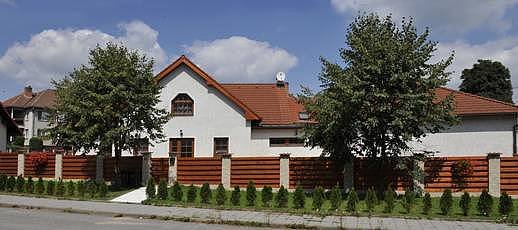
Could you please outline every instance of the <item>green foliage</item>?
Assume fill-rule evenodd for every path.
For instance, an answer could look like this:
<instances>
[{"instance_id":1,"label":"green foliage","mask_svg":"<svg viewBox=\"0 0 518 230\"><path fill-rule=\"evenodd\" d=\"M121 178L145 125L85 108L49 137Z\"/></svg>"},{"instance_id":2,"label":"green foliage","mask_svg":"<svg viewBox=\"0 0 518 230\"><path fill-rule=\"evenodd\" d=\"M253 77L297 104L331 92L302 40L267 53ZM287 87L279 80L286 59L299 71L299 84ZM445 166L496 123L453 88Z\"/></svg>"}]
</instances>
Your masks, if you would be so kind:
<instances>
[{"instance_id":1,"label":"green foliage","mask_svg":"<svg viewBox=\"0 0 518 230\"><path fill-rule=\"evenodd\" d=\"M376 192L373 187L369 188L366 194L365 201L367 208L367 210L369 213L370 214L373 212L376 205L378 201L376 193Z\"/></svg>"},{"instance_id":2,"label":"green foliage","mask_svg":"<svg viewBox=\"0 0 518 230\"><path fill-rule=\"evenodd\" d=\"M25 184L25 180L23 176L21 175L19 175L16 179L16 191L20 193L23 193L24 192Z\"/></svg>"},{"instance_id":3,"label":"green foliage","mask_svg":"<svg viewBox=\"0 0 518 230\"><path fill-rule=\"evenodd\" d=\"M239 186L235 186L234 189L231 194L231 202L233 206L239 206L240 204L240 190Z\"/></svg>"},{"instance_id":4,"label":"green foliage","mask_svg":"<svg viewBox=\"0 0 518 230\"><path fill-rule=\"evenodd\" d=\"M201 188L200 191L200 193L201 203L208 204L211 198L211 191L210 187L208 183L204 183Z\"/></svg>"},{"instance_id":5,"label":"green foliage","mask_svg":"<svg viewBox=\"0 0 518 230\"><path fill-rule=\"evenodd\" d=\"M33 137L29 139L29 151L33 152L31 151L39 152L43 151L43 140L41 138L37 137Z\"/></svg>"},{"instance_id":6,"label":"green foliage","mask_svg":"<svg viewBox=\"0 0 518 230\"><path fill-rule=\"evenodd\" d=\"M156 196L156 189L154 179L152 176L147 182L146 191L147 200L148 199L154 199Z\"/></svg>"},{"instance_id":7,"label":"green foliage","mask_svg":"<svg viewBox=\"0 0 518 230\"><path fill-rule=\"evenodd\" d=\"M29 176L26 184L25 185L25 191L30 194L34 193L34 182L32 177L30 176Z\"/></svg>"},{"instance_id":8,"label":"green foliage","mask_svg":"<svg viewBox=\"0 0 518 230\"><path fill-rule=\"evenodd\" d=\"M356 214L357 212L357 208L359 201L358 195L357 194L354 188L352 188L348 195L347 204L347 211L351 213Z\"/></svg>"},{"instance_id":9,"label":"green foliage","mask_svg":"<svg viewBox=\"0 0 518 230\"><path fill-rule=\"evenodd\" d=\"M305 195L303 190L299 183L296 187L296 188L293 194L293 207L297 209L304 208L305 202Z\"/></svg>"},{"instance_id":10,"label":"green foliage","mask_svg":"<svg viewBox=\"0 0 518 230\"><path fill-rule=\"evenodd\" d=\"M47 181L46 191L46 195L54 195L55 193L55 182L54 180L51 180Z\"/></svg>"},{"instance_id":11,"label":"green foliage","mask_svg":"<svg viewBox=\"0 0 518 230\"><path fill-rule=\"evenodd\" d=\"M173 200L177 202L181 202L183 198L183 192L181 186L178 182L179 181L175 181L175 182L172 187L171 192L171 193Z\"/></svg>"},{"instance_id":12,"label":"green foliage","mask_svg":"<svg viewBox=\"0 0 518 230\"><path fill-rule=\"evenodd\" d=\"M273 196L272 187L268 186L264 186L261 192L261 198L263 205L263 207L270 207L271 202L273 198Z\"/></svg>"},{"instance_id":13,"label":"green foliage","mask_svg":"<svg viewBox=\"0 0 518 230\"><path fill-rule=\"evenodd\" d=\"M2 191L6 190L6 186L8 178L7 175L4 174L0 174L0 191Z\"/></svg>"},{"instance_id":14,"label":"green foliage","mask_svg":"<svg viewBox=\"0 0 518 230\"><path fill-rule=\"evenodd\" d=\"M78 181L77 184L77 190L78 194L81 198L85 197L86 191L86 185L84 181Z\"/></svg>"},{"instance_id":15,"label":"green foliage","mask_svg":"<svg viewBox=\"0 0 518 230\"><path fill-rule=\"evenodd\" d=\"M102 180L98 186L98 196L101 198L106 198L108 193L108 184L107 186L106 182L103 181Z\"/></svg>"},{"instance_id":16,"label":"green foliage","mask_svg":"<svg viewBox=\"0 0 518 230\"><path fill-rule=\"evenodd\" d=\"M70 180L71 181L68 181L66 185L67 189L66 188L67 192L68 197L69 196L73 196L75 195L75 191L76 187L74 181Z\"/></svg>"},{"instance_id":17,"label":"green foliage","mask_svg":"<svg viewBox=\"0 0 518 230\"><path fill-rule=\"evenodd\" d=\"M513 202L512 197L507 194L506 192L502 192L502 193L499 199L499 213L504 216L509 216L509 215L513 210Z\"/></svg>"},{"instance_id":18,"label":"green foliage","mask_svg":"<svg viewBox=\"0 0 518 230\"><path fill-rule=\"evenodd\" d=\"M60 197L65 195L65 184L62 179L59 179L56 185L56 193L55 191L56 196L60 196Z\"/></svg>"},{"instance_id":19,"label":"green foliage","mask_svg":"<svg viewBox=\"0 0 518 230\"><path fill-rule=\"evenodd\" d=\"M427 192L424 196L423 201L423 212L426 216L427 215L429 214L431 209L432 209L432 202L430 193Z\"/></svg>"},{"instance_id":20,"label":"green foliage","mask_svg":"<svg viewBox=\"0 0 518 230\"><path fill-rule=\"evenodd\" d=\"M464 192L459 201L459 206L461 209L464 216L467 216L469 212L470 208L471 200L470 194L468 192Z\"/></svg>"},{"instance_id":21,"label":"green foliage","mask_svg":"<svg viewBox=\"0 0 518 230\"><path fill-rule=\"evenodd\" d=\"M384 201L385 203L384 212L388 213L392 213L393 210L395 206L395 200L396 196L395 192L391 189L390 188L384 192Z\"/></svg>"},{"instance_id":22,"label":"green foliage","mask_svg":"<svg viewBox=\"0 0 518 230\"><path fill-rule=\"evenodd\" d=\"M14 152L18 151L19 150L24 147L25 139L23 136L15 136L13 140L6 146Z\"/></svg>"},{"instance_id":23,"label":"green foliage","mask_svg":"<svg viewBox=\"0 0 518 230\"><path fill-rule=\"evenodd\" d=\"M35 185L35 193L40 195L44 193L45 189L45 187L43 179L40 177L39 176L38 180Z\"/></svg>"},{"instance_id":24,"label":"green foliage","mask_svg":"<svg viewBox=\"0 0 518 230\"><path fill-rule=\"evenodd\" d=\"M97 193L98 186L97 185L94 180L90 180L86 182L86 188L87 194L91 197L89 198L94 198Z\"/></svg>"},{"instance_id":25,"label":"green foliage","mask_svg":"<svg viewBox=\"0 0 518 230\"><path fill-rule=\"evenodd\" d=\"M216 191L216 204L222 206L220 205L224 205L227 199L226 194L226 193L225 189L221 183L220 183L217 188Z\"/></svg>"},{"instance_id":26,"label":"green foliage","mask_svg":"<svg viewBox=\"0 0 518 230\"><path fill-rule=\"evenodd\" d=\"M278 192L277 191L277 196L275 197L276 205L279 208L287 208L288 206L288 193L287 189L283 186L281 185Z\"/></svg>"},{"instance_id":27,"label":"green foliage","mask_svg":"<svg viewBox=\"0 0 518 230\"><path fill-rule=\"evenodd\" d=\"M450 189L445 189L442 194L440 200L440 205L439 203L440 209L443 215L447 215L450 213L453 203L452 193Z\"/></svg>"},{"instance_id":28,"label":"green foliage","mask_svg":"<svg viewBox=\"0 0 518 230\"><path fill-rule=\"evenodd\" d=\"M477 206L477 208L480 214L485 216L489 216L492 210L493 200L492 196L488 193L488 191L484 189L481 194L478 201Z\"/></svg>"},{"instance_id":29,"label":"green foliage","mask_svg":"<svg viewBox=\"0 0 518 230\"><path fill-rule=\"evenodd\" d=\"M188 189L187 194L187 202L191 203L195 202L197 193L197 191L196 187L192 184L191 184Z\"/></svg>"},{"instance_id":30,"label":"green foliage","mask_svg":"<svg viewBox=\"0 0 518 230\"><path fill-rule=\"evenodd\" d=\"M330 198L331 206L332 210L336 210L340 208L340 205L342 201L341 190L339 184L335 185L331 191Z\"/></svg>"},{"instance_id":31,"label":"green foliage","mask_svg":"<svg viewBox=\"0 0 518 230\"><path fill-rule=\"evenodd\" d=\"M319 186L318 186L314 189L313 194L313 208L317 210L320 210L324 202L325 197L324 196L324 191L323 187Z\"/></svg>"},{"instance_id":32,"label":"green foliage","mask_svg":"<svg viewBox=\"0 0 518 230\"><path fill-rule=\"evenodd\" d=\"M403 205L407 213L410 214L415 204L415 199L416 195L414 191L410 190L407 190L406 192L405 190L404 201Z\"/></svg>"},{"instance_id":33,"label":"green foliage","mask_svg":"<svg viewBox=\"0 0 518 230\"><path fill-rule=\"evenodd\" d=\"M157 198L162 200L166 200L168 196L168 192L167 183L165 179L161 179L159 182L158 188L157 191Z\"/></svg>"},{"instance_id":34,"label":"green foliage","mask_svg":"<svg viewBox=\"0 0 518 230\"><path fill-rule=\"evenodd\" d=\"M436 100L434 90L447 84L450 75L445 69L451 64L453 56L435 63L430 60L438 44L429 40L429 32L426 28L423 33L418 34L412 20L404 20L400 23L394 23L391 17L382 18L375 14L362 14L350 24L347 31L345 47L340 50L343 66L321 58L322 68L319 79L322 90L315 94L305 87L300 98L306 110L318 123L305 127L304 134L309 146L323 148L324 153L335 158L348 160L359 154L369 157L383 157L398 156L410 149L410 140L418 139L429 133L436 133L458 122L453 112L454 105L452 96L442 100Z\"/></svg>"},{"instance_id":35,"label":"green foliage","mask_svg":"<svg viewBox=\"0 0 518 230\"><path fill-rule=\"evenodd\" d=\"M247 206L253 206L255 205L256 195L257 197L256 191L255 184L251 179L248 183L246 191Z\"/></svg>"},{"instance_id":36,"label":"green foliage","mask_svg":"<svg viewBox=\"0 0 518 230\"><path fill-rule=\"evenodd\" d=\"M16 180L14 176L10 176L7 181L6 185L6 189L9 193L10 192L14 191L16 182Z\"/></svg>"},{"instance_id":37,"label":"green foliage","mask_svg":"<svg viewBox=\"0 0 518 230\"><path fill-rule=\"evenodd\" d=\"M460 86L461 91L470 93L498 100L512 103L512 93L513 95L511 80L510 70L501 63L497 61L485 60L478 60L478 63L475 63L471 69L464 69L461 76L462 82Z\"/></svg>"}]
</instances>

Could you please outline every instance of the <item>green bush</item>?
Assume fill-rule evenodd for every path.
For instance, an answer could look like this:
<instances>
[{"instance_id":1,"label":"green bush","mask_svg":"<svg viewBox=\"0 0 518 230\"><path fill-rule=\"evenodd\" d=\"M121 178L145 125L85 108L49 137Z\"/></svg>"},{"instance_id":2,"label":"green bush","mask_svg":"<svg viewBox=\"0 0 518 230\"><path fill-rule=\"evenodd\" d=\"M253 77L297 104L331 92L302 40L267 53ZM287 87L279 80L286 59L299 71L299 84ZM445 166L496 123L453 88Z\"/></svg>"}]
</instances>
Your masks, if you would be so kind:
<instances>
[{"instance_id":1,"label":"green bush","mask_svg":"<svg viewBox=\"0 0 518 230\"><path fill-rule=\"evenodd\" d=\"M423 212L426 216L427 215L429 214L432 207L432 202L430 193L427 192L424 196L423 201Z\"/></svg>"},{"instance_id":2,"label":"green bush","mask_svg":"<svg viewBox=\"0 0 518 230\"><path fill-rule=\"evenodd\" d=\"M499 213L504 216L509 216L509 215L513 210L513 202L511 196L509 196L506 192L502 192L502 193L499 200Z\"/></svg>"},{"instance_id":3,"label":"green bush","mask_svg":"<svg viewBox=\"0 0 518 230\"><path fill-rule=\"evenodd\" d=\"M6 190L6 186L8 178L7 175L3 174L0 174L0 191L4 191Z\"/></svg>"},{"instance_id":4,"label":"green bush","mask_svg":"<svg viewBox=\"0 0 518 230\"><path fill-rule=\"evenodd\" d=\"M317 186L315 190L314 188L313 195L313 209L320 210L323 204L324 200L324 191L323 187L319 186Z\"/></svg>"},{"instance_id":5,"label":"green bush","mask_svg":"<svg viewBox=\"0 0 518 230\"><path fill-rule=\"evenodd\" d=\"M297 209L304 208L305 202L305 195L303 190L299 183L296 187L296 188L293 194L293 207Z\"/></svg>"},{"instance_id":6,"label":"green bush","mask_svg":"<svg viewBox=\"0 0 518 230\"><path fill-rule=\"evenodd\" d=\"M6 189L9 193L10 192L14 191L16 182L16 180L14 176L10 176L7 181L6 185Z\"/></svg>"},{"instance_id":7,"label":"green bush","mask_svg":"<svg viewBox=\"0 0 518 230\"><path fill-rule=\"evenodd\" d=\"M287 189L283 188L285 187L281 185L281 186L278 192L276 197L275 198L276 204L278 208L287 208L288 206L288 193Z\"/></svg>"},{"instance_id":8,"label":"green bush","mask_svg":"<svg viewBox=\"0 0 518 230\"><path fill-rule=\"evenodd\" d=\"M331 207L334 210L338 210L342 201L341 192L341 190L338 184L336 185L335 185L331 191L330 197Z\"/></svg>"},{"instance_id":9,"label":"green bush","mask_svg":"<svg viewBox=\"0 0 518 230\"><path fill-rule=\"evenodd\" d=\"M445 189L443 192L442 196L441 194L440 202L439 207L440 205L441 212L443 215L447 215L450 213L453 202L452 193L450 189Z\"/></svg>"},{"instance_id":10,"label":"green bush","mask_svg":"<svg viewBox=\"0 0 518 230\"><path fill-rule=\"evenodd\" d=\"M410 190L407 190L406 192L405 190L404 201L403 205L408 215L409 214L410 214L415 204L415 199L416 195L414 191Z\"/></svg>"},{"instance_id":11,"label":"green bush","mask_svg":"<svg viewBox=\"0 0 518 230\"><path fill-rule=\"evenodd\" d=\"M220 183L217 188L216 191L216 204L220 206L225 204L227 198L226 196L226 192L224 186Z\"/></svg>"},{"instance_id":12,"label":"green bush","mask_svg":"<svg viewBox=\"0 0 518 230\"><path fill-rule=\"evenodd\" d=\"M86 186L84 181L78 181L77 184L77 190L78 194L81 198L85 197L86 191Z\"/></svg>"},{"instance_id":13,"label":"green bush","mask_svg":"<svg viewBox=\"0 0 518 230\"><path fill-rule=\"evenodd\" d=\"M167 183L165 179L161 179L159 182L157 192L157 198L161 200L166 200L168 196L168 192Z\"/></svg>"},{"instance_id":14,"label":"green bush","mask_svg":"<svg viewBox=\"0 0 518 230\"><path fill-rule=\"evenodd\" d=\"M89 193L90 198L94 198L97 193L97 186L95 182L96 181L90 180L86 182L86 188L88 195Z\"/></svg>"},{"instance_id":15,"label":"green bush","mask_svg":"<svg viewBox=\"0 0 518 230\"><path fill-rule=\"evenodd\" d=\"M356 214L357 212L357 206L359 202L359 199L357 194L354 188L352 188L348 195L347 204L347 211L351 213Z\"/></svg>"},{"instance_id":16,"label":"green bush","mask_svg":"<svg viewBox=\"0 0 518 230\"><path fill-rule=\"evenodd\" d=\"M200 191L200 193L201 203L206 204L208 204L210 202L211 196L212 195L211 192L210 187L208 183L204 183L201 188Z\"/></svg>"},{"instance_id":17,"label":"green bush","mask_svg":"<svg viewBox=\"0 0 518 230\"><path fill-rule=\"evenodd\" d=\"M461 209L464 216L467 216L469 212L470 208L471 201L470 194L468 192L464 192L459 201L459 206Z\"/></svg>"},{"instance_id":18,"label":"green bush","mask_svg":"<svg viewBox=\"0 0 518 230\"><path fill-rule=\"evenodd\" d=\"M154 199L156 196L156 189L154 179L152 176L147 182L146 191L147 200L148 199Z\"/></svg>"},{"instance_id":19,"label":"green bush","mask_svg":"<svg viewBox=\"0 0 518 230\"><path fill-rule=\"evenodd\" d=\"M75 194L75 184L74 182L70 180L70 181L67 182L67 187L66 185L67 189L66 189L67 191L67 195L70 196L74 196Z\"/></svg>"},{"instance_id":20,"label":"green bush","mask_svg":"<svg viewBox=\"0 0 518 230\"><path fill-rule=\"evenodd\" d=\"M181 186L176 180L171 189L171 195L174 201L179 202L181 202L183 198L183 192Z\"/></svg>"},{"instance_id":21,"label":"green bush","mask_svg":"<svg viewBox=\"0 0 518 230\"><path fill-rule=\"evenodd\" d=\"M187 194L187 202L191 203L195 202L197 193L197 191L196 187L192 184L191 184L188 189Z\"/></svg>"},{"instance_id":22,"label":"green bush","mask_svg":"<svg viewBox=\"0 0 518 230\"><path fill-rule=\"evenodd\" d=\"M375 190L371 187L372 188L369 188L366 194L365 201L367 208L367 210L369 213L370 214L373 212L376 205L378 201L377 198Z\"/></svg>"},{"instance_id":23,"label":"green bush","mask_svg":"<svg viewBox=\"0 0 518 230\"><path fill-rule=\"evenodd\" d=\"M55 193L55 182L53 180L49 180L48 182L47 180L46 193L48 195L54 195Z\"/></svg>"},{"instance_id":24,"label":"green bush","mask_svg":"<svg viewBox=\"0 0 518 230\"><path fill-rule=\"evenodd\" d=\"M489 216L492 210L493 200L492 196L484 189L481 194L478 201L477 206L477 208L480 214L485 216Z\"/></svg>"},{"instance_id":25,"label":"green bush","mask_svg":"<svg viewBox=\"0 0 518 230\"><path fill-rule=\"evenodd\" d=\"M273 196L272 187L268 186L264 186L261 192L261 198L263 205L263 207L270 207Z\"/></svg>"},{"instance_id":26,"label":"green bush","mask_svg":"<svg viewBox=\"0 0 518 230\"><path fill-rule=\"evenodd\" d=\"M255 205L256 195L257 195L256 192L255 184L251 179L248 183L246 191L247 206L253 206Z\"/></svg>"},{"instance_id":27,"label":"green bush","mask_svg":"<svg viewBox=\"0 0 518 230\"><path fill-rule=\"evenodd\" d=\"M388 213L392 213L393 210L395 206L395 200L396 196L395 192L391 189L390 188L384 192L384 201L385 203L384 212Z\"/></svg>"},{"instance_id":28,"label":"green bush","mask_svg":"<svg viewBox=\"0 0 518 230\"><path fill-rule=\"evenodd\" d=\"M98 187L98 196L101 198L106 198L108 194L108 188L107 184L103 181L101 181Z\"/></svg>"},{"instance_id":29,"label":"green bush","mask_svg":"<svg viewBox=\"0 0 518 230\"><path fill-rule=\"evenodd\" d=\"M56 185L56 196L60 196L60 197L65 195L65 185L62 179L59 179Z\"/></svg>"},{"instance_id":30,"label":"green bush","mask_svg":"<svg viewBox=\"0 0 518 230\"><path fill-rule=\"evenodd\" d=\"M25 188L26 192L30 194L34 193L34 182L32 177L30 176L29 175Z\"/></svg>"},{"instance_id":31,"label":"green bush","mask_svg":"<svg viewBox=\"0 0 518 230\"><path fill-rule=\"evenodd\" d=\"M233 191L232 192L231 197L231 201L232 205L237 206L241 205L240 204L240 190L239 186L235 186Z\"/></svg>"},{"instance_id":32,"label":"green bush","mask_svg":"<svg viewBox=\"0 0 518 230\"><path fill-rule=\"evenodd\" d=\"M24 191L25 184L25 180L23 176L21 175L19 175L16 179L16 191L20 193L23 193Z\"/></svg>"},{"instance_id":33,"label":"green bush","mask_svg":"<svg viewBox=\"0 0 518 230\"><path fill-rule=\"evenodd\" d=\"M43 150L43 140L41 138L37 137L33 137L29 139L29 151L33 151L40 152Z\"/></svg>"},{"instance_id":34,"label":"green bush","mask_svg":"<svg viewBox=\"0 0 518 230\"><path fill-rule=\"evenodd\" d=\"M44 193L45 189L45 187L43 179L40 177L39 176L38 180L35 185L35 193L40 195Z\"/></svg>"}]
</instances>

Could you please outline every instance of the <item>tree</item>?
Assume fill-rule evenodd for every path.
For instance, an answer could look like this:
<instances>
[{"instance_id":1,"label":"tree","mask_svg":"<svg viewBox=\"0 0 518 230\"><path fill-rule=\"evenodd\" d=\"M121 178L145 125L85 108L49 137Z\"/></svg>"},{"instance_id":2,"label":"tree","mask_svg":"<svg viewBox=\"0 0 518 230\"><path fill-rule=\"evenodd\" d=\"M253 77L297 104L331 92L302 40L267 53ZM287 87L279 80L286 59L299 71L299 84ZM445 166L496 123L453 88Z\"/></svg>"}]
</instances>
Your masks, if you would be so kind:
<instances>
[{"instance_id":1,"label":"tree","mask_svg":"<svg viewBox=\"0 0 518 230\"><path fill-rule=\"evenodd\" d=\"M346 38L346 47L340 50L340 55L345 63L344 67L321 57L322 69L319 78L323 89L316 94L305 87L300 98L314 123L306 126L304 131L308 146L323 148L323 155L342 160L349 160L353 157L359 155L375 158L397 156L404 152L412 150L408 142L424 137L428 133L435 133L455 123L457 119L451 111L454 107L452 96L440 99L434 93L436 88L443 86L448 82L449 73L444 70L451 64L453 55L436 63L431 63L430 59L438 43L428 40L429 33L428 29L419 35L411 20L403 20L401 26L393 22L390 16L383 19L375 14L361 14L348 28Z\"/></svg>"},{"instance_id":2,"label":"tree","mask_svg":"<svg viewBox=\"0 0 518 230\"><path fill-rule=\"evenodd\" d=\"M510 72L503 64L497 61L485 60L478 60L478 63L475 63L471 69L464 69L461 76L462 82L460 86L461 91L470 93L498 100L512 103L512 88Z\"/></svg>"},{"instance_id":3,"label":"tree","mask_svg":"<svg viewBox=\"0 0 518 230\"><path fill-rule=\"evenodd\" d=\"M33 137L29 139L29 151L36 151L40 152L43 151L43 140L41 138L37 137Z\"/></svg>"},{"instance_id":4,"label":"tree","mask_svg":"<svg viewBox=\"0 0 518 230\"><path fill-rule=\"evenodd\" d=\"M144 135L151 140L159 140L163 138L162 125L169 119L166 110L156 108L159 98L161 87L155 83L152 70L153 61L135 51L129 51L125 46L109 43L104 47L98 46L89 52L89 64L80 66L62 80L52 82L56 89L56 105L52 113L51 123L56 127L50 129L50 136L58 146L70 147L87 152L94 150L99 154L111 154L113 149L115 156L115 185L120 184L120 176L119 163L122 151L132 149Z\"/></svg>"}]
</instances>

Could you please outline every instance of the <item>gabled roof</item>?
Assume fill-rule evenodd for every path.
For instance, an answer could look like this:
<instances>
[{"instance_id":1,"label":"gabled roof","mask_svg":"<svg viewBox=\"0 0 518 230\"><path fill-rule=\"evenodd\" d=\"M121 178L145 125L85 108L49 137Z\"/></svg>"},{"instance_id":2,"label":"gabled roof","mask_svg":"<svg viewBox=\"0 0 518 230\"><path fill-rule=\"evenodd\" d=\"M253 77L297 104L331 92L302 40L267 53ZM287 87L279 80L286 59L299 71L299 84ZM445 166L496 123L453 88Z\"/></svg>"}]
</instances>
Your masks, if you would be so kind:
<instances>
[{"instance_id":1,"label":"gabled roof","mask_svg":"<svg viewBox=\"0 0 518 230\"><path fill-rule=\"evenodd\" d=\"M244 103L239 99L226 90L226 89L209 75L183 55L171 64L159 73L155 78L156 82L158 82L168 75L173 71L182 65L185 65L205 80L207 86L213 87L233 102L239 107L244 110L246 119L249 120L261 120L260 116L258 115Z\"/></svg>"},{"instance_id":2,"label":"gabled roof","mask_svg":"<svg viewBox=\"0 0 518 230\"><path fill-rule=\"evenodd\" d=\"M475 115L484 115L507 114L511 114L518 113L518 107L513 104L492 99L476 95L455 90L443 87L442 87L435 90L437 98L445 98L449 95L453 95L455 103L455 113L462 116Z\"/></svg>"},{"instance_id":3,"label":"gabled roof","mask_svg":"<svg viewBox=\"0 0 518 230\"><path fill-rule=\"evenodd\" d=\"M55 106L55 90L47 89L36 93L32 93L29 95L23 92L20 94L10 98L4 101L3 103L5 107L30 108L34 107L39 108L51 108Z\"/></svg>"},{"instance_id":4,"label":"gabled roof","mask_svg":"<svg viewBox=\"0 0 518 230\"><path fill-rule=\"evenodd\" d=\"M7 128L7 133L10 134L17 135L21 135L21 133L17 125L12 119L9 114L5 109L3 106L3 105L0 101L0 118L2 124L3 122L6 126Z\"/></svg>"}]
</instances>

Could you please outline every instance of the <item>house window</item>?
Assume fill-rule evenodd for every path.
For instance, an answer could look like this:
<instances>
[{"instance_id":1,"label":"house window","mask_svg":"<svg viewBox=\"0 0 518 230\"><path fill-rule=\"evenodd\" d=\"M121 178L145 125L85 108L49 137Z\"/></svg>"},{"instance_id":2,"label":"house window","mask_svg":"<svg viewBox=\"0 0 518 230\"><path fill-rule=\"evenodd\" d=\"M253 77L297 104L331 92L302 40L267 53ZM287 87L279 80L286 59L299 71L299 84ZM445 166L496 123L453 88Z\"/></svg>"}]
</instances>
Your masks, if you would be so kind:
<instances>
[{"instance_id":1,"label":"house window","mask_svg":"<svg viewBox=\"0 0 518 230\"><path fill-rule=\"evenodd\" d=\"M134 150L134 154L137 155L141 153L149 152L149 142L147 138L140 138L142 139L137 139L135 142Z\"/></svg>"},{"instance_id":2,"label":"house window","mask_svg":"<svg viewBox=\"0 0 518 230\"><path fill-rule=\"evenodd\" d=\"M229 153L229 138L227 137L216 137L218 138L214 138L214 155L227 154Z\"/></svg>"},{"instance_id":3,"label":"house window","mask_svg":"<svg viewBox=\"0 0 518 230\"><path fill-rule=\"evenodd\" d=\"M292 137L283 137L281 138L271 138L269 139L270 147L300 147L304 146L304 141L302 138Z\"/></svg>"},{"instance_id":4,"label":"house window","mask_svg":"<svg viewBox=\"0 0 518 230\"><path fill-rule=\"evenodd\" d=\"M172 106L172 112L171 112L173 116L193 116L194 110L194 101L186 94L179 94L173 99L172 103L171 108Z\"/></svg>"},{"instance_id":5,"label":"house window","mask_svg":"<svg viewBox=\"0 0 518 230\"><path fill-rule=\"evenodd\" d=\"M175 154L180 157L193 157L194 155L194 139L192 138L171 138L170 141L170 152Z\"/></svg>"},{"instance_id":6,"label":"house window","mask_svg":"<svg viewBox=\"0 0 518 230\"><path fill-rule=\"evenodd\" d=\"M39 111L37 112L38 116L38 121L47 122L49 121L50 114L48 112L44 111Z\"/></svg>"}]
</instances>

